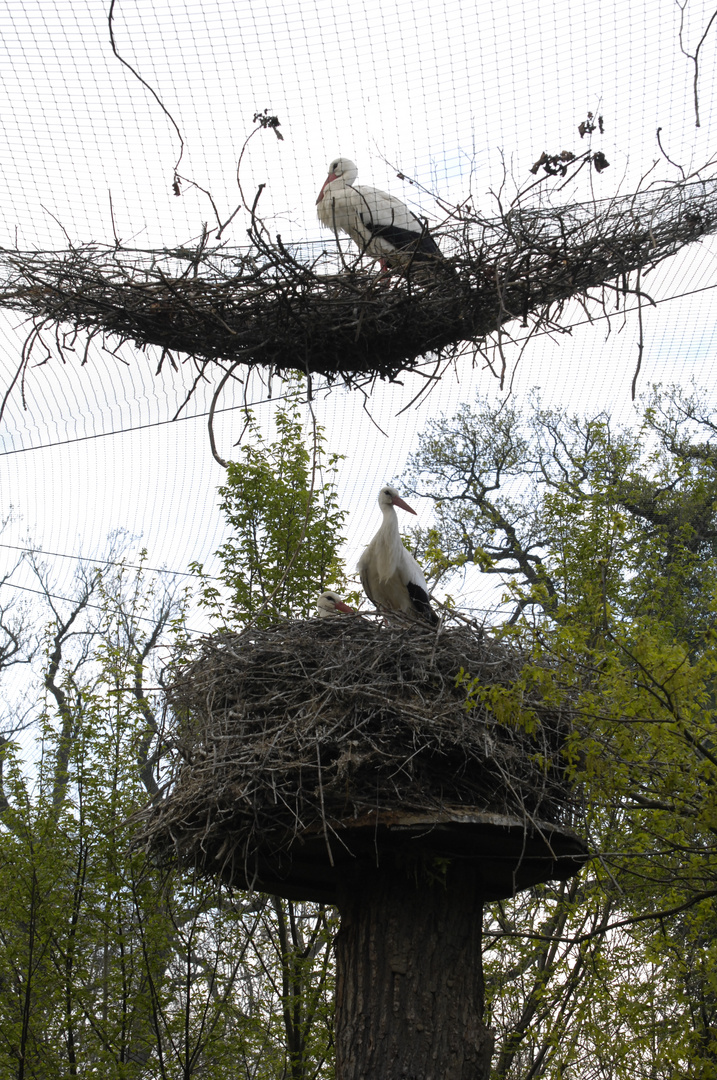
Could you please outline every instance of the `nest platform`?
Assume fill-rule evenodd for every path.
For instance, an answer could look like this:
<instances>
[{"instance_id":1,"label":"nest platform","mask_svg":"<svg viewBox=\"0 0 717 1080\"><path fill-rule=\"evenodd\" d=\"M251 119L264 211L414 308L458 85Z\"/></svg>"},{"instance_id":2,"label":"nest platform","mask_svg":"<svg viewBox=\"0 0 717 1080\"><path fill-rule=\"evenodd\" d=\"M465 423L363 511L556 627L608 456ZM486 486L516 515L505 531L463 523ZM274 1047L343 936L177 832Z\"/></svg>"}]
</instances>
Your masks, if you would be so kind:
<instances>
[{"instance_id":1,"label":"nest platform","mask_svg":"<svg viewBox=\"0 0 717 1080\"><path fill-rule=\"evenodd\" d=\"M142 250L92 244L55 252L0 250L0 305L24 311L33 321L22 364L27 368L33 350L71 354L77 333L110 341L112 350L127 340L140 347L157 346L172 357L180 352L194 359L205 376L207 365L257 367L281 374L293 371L351 385L375 378L392 379L419 366L428 354L449 362L470 344L478 349L512 319L559 327L562 304L571 297L589 297L615 310L615 300L636 290L628 275L654 265L717 228L717 180L676 184L615 199L552 208L516 206L498 218L484 219L468 208L456 208L437 236L445 258L383 277L371 259L357 257L355 248L328 240L323 244L285 245L255 230L248 248ZM601 299L590 293L612 283Z\"/></svg>"},{"instance_id":2,"label":"nest platform","mask_svg":"<svg viewBox=\"0 0 717 1080\"><path fill-rule=\"evenodd\" d=\"M176 721L177 764L165 799L144 811L140 835L154 857L183 864L243 888L258 889L292 898L333 903L346 874L391 863L423 864L430 873L448 860L479 866L485 900L503 898L537 882L573 876L587 860L586 846L573 829L580 813L564 772L561 751L571 726L568 712L549 707L537 697L525 703L524 723L502 724L484 705L468 708L465 675L486 685L509 683L522 669L521 654L468 627L432 630L413 623L385 625L360 616L290 622L205 639L195 660L175 670L168 693Z\"/></svg>"}]
</instances>

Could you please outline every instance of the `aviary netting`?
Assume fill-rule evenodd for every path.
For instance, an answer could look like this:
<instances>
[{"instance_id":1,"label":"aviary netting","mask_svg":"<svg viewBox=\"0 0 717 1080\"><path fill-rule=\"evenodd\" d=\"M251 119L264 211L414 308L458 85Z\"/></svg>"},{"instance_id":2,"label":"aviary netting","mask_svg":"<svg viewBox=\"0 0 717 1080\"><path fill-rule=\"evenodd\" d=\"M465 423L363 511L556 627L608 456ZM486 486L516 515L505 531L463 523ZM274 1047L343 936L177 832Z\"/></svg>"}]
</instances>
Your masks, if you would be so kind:
<instances>
[{"instance_id":1,"label":"aviary netting","mask_svg":"<svg viewBox=\"0 0 717 1080\"><path fill-rule=\"evenodd\" d=\"M468 822L468 855L481 849L474 832L508 823L518 834L516 863L529 835L556 827L556 835L573 837L569 827L579 815L578 800L567 779L561 751L571 727L570 709L547 705L537 693L524 702L526 725L502 723L477 698L475 708L466 708L470 678L484 685L507 684L522 670L522 654L475 629L460 627L437 632L411 622L386 625L358 616L281 623L266 629L250 628L205 639L193 660L172 672L167 695L176 721L171 739L178 755L166 798L143 812L141 835L151 853L245 885L290 877L298 860L316 895L330 894L331 867L342 858L356 831L364 830L371 856L380 840L375 831L386 824L403 825L405 854L430 845L432 832L440 843L443 824ZM570 855L584 861L584 844L570 842ZM507 852L506 834L501 834L499 858ZM418 821L418 836L405 838Z\"/></svg>"},{"instance_id":2,"label":"aviary netting","mask_svg":"<svg viewBox=\"0 0 717 1080\"><path fill-rule=\"evenodd\" d=\"M450 209L445 224L434 232L447 259L433 267L382 276L371 261L328 238L323 245L284 245L278 236L272 239L253 213L249 248L212 247L205 243L192 250L143 250L88 244L59 252L0 250L0 304L26 313L33 320L13 386L23 381L31 357L39 351L43 359L76 345L78 332L113 348L124 342L161 347L163 359L185 353L198 367L197 379L208 376L215 384L241 366L279 374L294 371L352 385L377 378L389 380L418 367L429 353L441 364L472 348L487 356L487 344L510 319L559 330L565 301L574 297L596 301L605 309L629 294L644 295L630 276L652 267L717 228L717 179L685 181L623 197L556 208L527 208L519 203L498 217L486 220L468 206Z\"/></svg>"}]
</instances>

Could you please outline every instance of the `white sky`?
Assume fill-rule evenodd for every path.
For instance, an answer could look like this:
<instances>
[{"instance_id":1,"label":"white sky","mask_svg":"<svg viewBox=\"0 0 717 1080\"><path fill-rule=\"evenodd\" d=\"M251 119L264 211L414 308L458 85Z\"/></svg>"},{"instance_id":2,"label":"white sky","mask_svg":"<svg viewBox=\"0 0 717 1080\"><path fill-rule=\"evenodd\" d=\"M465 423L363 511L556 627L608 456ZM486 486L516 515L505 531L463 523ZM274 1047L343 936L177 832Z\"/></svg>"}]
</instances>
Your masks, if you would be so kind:
<instances>
[{"instance_id":1,"label":"white sky","mask_svg":"<svg viewBox=\"0 0 717 1080\"><path fill-rule=\"evenodd\" d=\"M284 142L264 131L250 142L242 175L246 192L267 183L261 204L268 226L286 240L320 239L314 203L329 160L339 152L357 161L361 178L411 201L416 193L396 178L387 161L449 198L463 198L470 189L488 217L504 160L519 184L542 151L583 150L576 128L590 110L605 116L605 136L594 141L612 167L592 180L596 197L630 191L658 158L657 127L671 158L690 170L717 151L714 117L716 26L703 45L699 86L702 126L695 129L692 95L693 64L678 49L679 12L672 0L478 0L315 0L188 0L184 3L117 0L114 26L118 49L154 88L183 131L185 150L180 172L211 192L226 214L237 204L235 165L255 113L266 108L280 118ZM63 248L68 243L113 242L113 224L124 243L153 248L191 242L212 215L206 196L191 188L179 199L170 192L178 137L155 101L110 52L106 4L97 0L5 0L0 13L0 247ZM209 568L223 534L215 493L223 472L210 455L202 395L191 404L187 418L169 424L193 376L189 366L155 375L158 355L124 346L117 359L92 346L84 368L80 343L73 364L51 359L27 373L24 408L19 389L12 396L0 429L0 503L16 509L16 520L0 539L7 545L30 541L60 555L101 555L111 530L126 527L148 549L150 564L182 571L196 558ZM340 478L341 503L351 511L347 560L351 567L379 522L375 499L379 485L398 474L428 417L451 411L478 391L498 396L496 380L467 361L419 407L395 416L423 384L417 375L375 390L369 406L385 437L364 413L360 396L338 389L315 404L332 448L348 456ZM716 245L712 240L679 254L644 283L659 305L645 312L646 345L640 386L661 380L714 386ZM514 390L519 395L539 384L545 403L590 410L608 406L617 417L630 417L630 385L637 356L637 320L579 327L572 336L531 342L515 375ZM26 330L16 312L0 313L0 385L6 386L17 367ZM711 14L710 4L688 0L685 42L693 50ZM227 457L243 423L237 411L223 413L216 424L220 450ZM52 556L59 593L70 588L73 559ZM247 221L239 215L228 237L231 244L244 243ZM267 390L255 376L246 388L249 401L263 401ZM674 179L674 171L662 160L652 176ZM0 545L0 564L12 565L16 552ZM585 173L572 197L590 196ZM268 421L271 406L256 406ZM13 581L32 584L22 571Z\"/></svg>"}]
</instances>

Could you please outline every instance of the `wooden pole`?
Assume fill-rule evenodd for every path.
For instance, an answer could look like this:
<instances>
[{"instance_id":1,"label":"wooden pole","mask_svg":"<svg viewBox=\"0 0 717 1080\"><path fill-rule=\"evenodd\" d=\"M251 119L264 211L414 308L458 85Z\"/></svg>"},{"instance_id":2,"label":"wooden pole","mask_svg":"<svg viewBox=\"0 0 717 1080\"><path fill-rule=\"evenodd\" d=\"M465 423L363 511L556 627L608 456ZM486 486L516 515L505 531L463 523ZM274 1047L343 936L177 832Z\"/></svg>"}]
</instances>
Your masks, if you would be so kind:
<instances>
[{"instance_id":1,"label":"wooden pole","mask_svg":"<svg viewBox=\"0 0 717 1080\"><path fill-rule=\"evenodd\" d=\"M482 915L483 901L479 873L471 863L456 861L448 865L445 874L427 874L420 864L392 863L377 869L359 864L342 880L339 890L340 930L337 940L337 999L336 1040L337 1080L488 1080L493 1046L493 1034L483 1023L484 992L481 957Z\"/></svg>"}]
</instances>

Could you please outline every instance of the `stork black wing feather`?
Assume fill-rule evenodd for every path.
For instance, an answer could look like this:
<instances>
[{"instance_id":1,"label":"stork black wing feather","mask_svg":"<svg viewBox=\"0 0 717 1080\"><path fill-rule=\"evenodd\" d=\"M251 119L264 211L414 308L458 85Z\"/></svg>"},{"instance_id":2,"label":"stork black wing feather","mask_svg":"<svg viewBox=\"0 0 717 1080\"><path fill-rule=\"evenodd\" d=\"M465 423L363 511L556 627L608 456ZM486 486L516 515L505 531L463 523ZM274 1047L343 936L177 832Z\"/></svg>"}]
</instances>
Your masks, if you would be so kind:
<instances>
[{"instance_id":1,"label":"stork black wing feather","mask_svg":"<svg viewBox=\"0 0 717 1080\"><path fill-rule=\"evenodd\" d=\"M437 625L439 621L438 617L431 607L427 593L422 587L412 582L408 582L406 587L417 614L424 618L432 625Z\"/></svg>"},{"instance_id":2,"label":"stork black wing feather","mask_svg":"<svg viewBox=\"0 0 717 1080\"><path fill-rule=\"evenodd\" d=\"M398 250L408 250L415 249L415 257L419 262L429 257L441 257L440 249L429 232L425 230L421 232L407 229L394 224L378 224L368 215L360 214L361 219L364 225L371 233L373 237L380 237L388 241ZM422 224L416 218L418 225Z\"/></svg>"}]
</instances>

